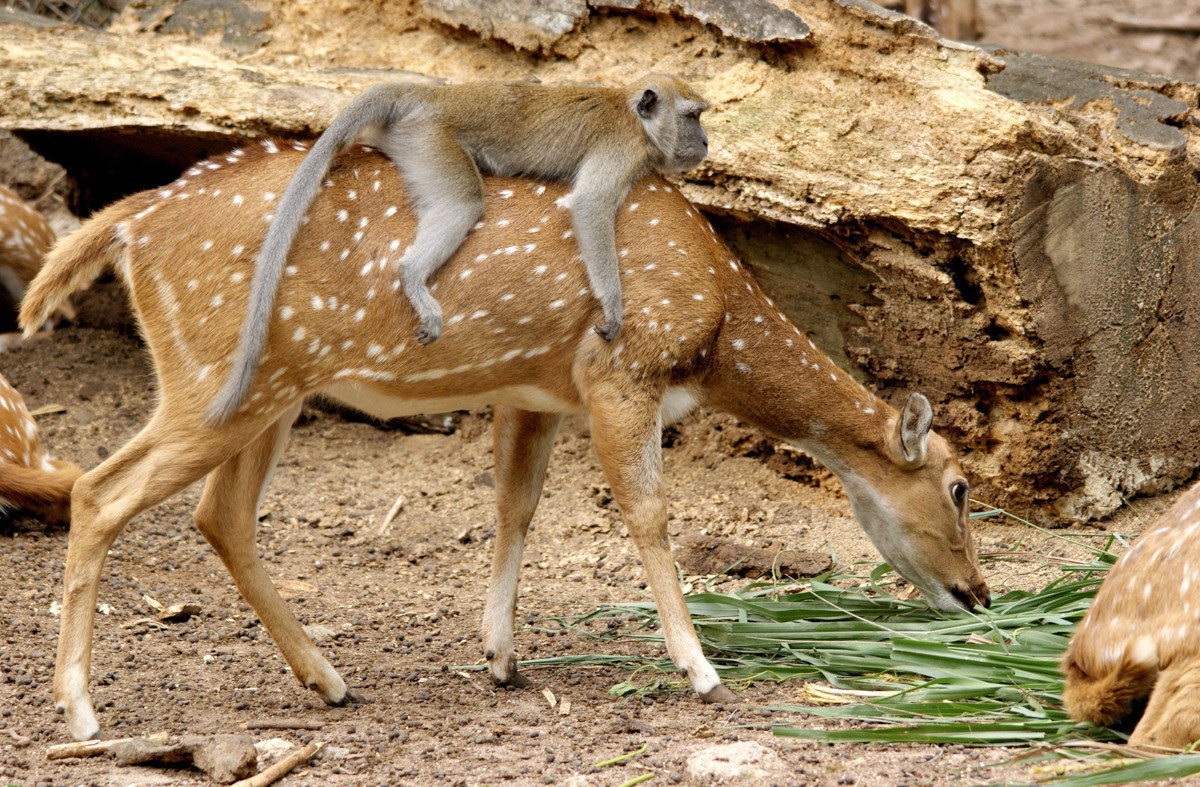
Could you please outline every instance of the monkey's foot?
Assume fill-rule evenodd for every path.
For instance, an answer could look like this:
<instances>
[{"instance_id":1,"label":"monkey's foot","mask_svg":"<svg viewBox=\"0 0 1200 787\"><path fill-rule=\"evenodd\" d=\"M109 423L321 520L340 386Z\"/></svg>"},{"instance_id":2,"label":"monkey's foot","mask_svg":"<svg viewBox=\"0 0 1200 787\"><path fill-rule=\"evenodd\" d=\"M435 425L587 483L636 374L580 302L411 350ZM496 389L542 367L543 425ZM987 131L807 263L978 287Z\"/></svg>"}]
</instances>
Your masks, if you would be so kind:
<instances>
[{"instance_id":1,"label":"monkey's foot","mask_svg":"<svg viewBox=\"0 0 1200 787\"><path fill-rule=\"evenodd\" d=\"M736 694L728 688L722 684L719 683L708 691L699 694L702 701L707 704L716 703L734 703L738 702L738 698Z\"/></svg>"},{"instance_id":2,"label":"monkey's foot","mask_svg":"<svg viewBox=\"0 0 1200 787\"><path fill-rule=\"evenodd\" d=\"M419 344L423 345L427 345L437 340L440 336L442 328L442 321L440 319L423 320L421 326L416 333L416 338Z\"/></svg>"},{"instance_id":3,"label":"monkey's foot","mask_svg":"<svg viewBox=\"0 0 1200 787\"><path fill-rule=\"evenodd\" d=\"M618 319L616 320L607 320L603 323L596 324L593 328L595 332L607 341L611 342L615 340L622 326L622 320Z\"/></svg>"}]
</instances>

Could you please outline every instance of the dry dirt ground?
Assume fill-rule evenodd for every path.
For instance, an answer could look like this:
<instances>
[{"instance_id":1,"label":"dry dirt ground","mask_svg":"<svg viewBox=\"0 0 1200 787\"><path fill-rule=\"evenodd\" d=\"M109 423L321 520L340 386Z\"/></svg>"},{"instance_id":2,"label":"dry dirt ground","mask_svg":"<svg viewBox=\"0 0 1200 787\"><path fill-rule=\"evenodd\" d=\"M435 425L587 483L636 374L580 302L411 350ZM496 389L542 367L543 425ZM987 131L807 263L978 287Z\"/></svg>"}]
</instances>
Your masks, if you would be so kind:
<instances>
[{"instance_id":1,"label":"dry dirt ground","mask_svg":"<svg viewBox=\"0 0 1200 787\"><path fill-rule=\"evenodd\" d=\"M684 777L688 754L730 740L755 740L778 752L786 764L778 784L946 784L990 781L980 766L1009 758L1009 751L919 746L828 746L773 738L767 725L807 721L761 707L797 701L798 685L758 685L743 689L737 706L707 707L685 693L619 700L607 690L630 675L613 669L531 670L536 687L521 691L496 690L481 673L452 669L482 661L477 635L494 532L488 414L465 415L454 434L400 434L306 407L263 504L259 551L303 623L327 626L334 634L321 646L351 685L372 699L368 705L329 709L292 679L277 651L190 520L198 486L135 519L111 551L103 579L92 672L95 698L105 734L237 732L240 722L283 715L326 721L324 730L282 738L328 740L330 752L291 783L557 784L582 773L592 785L614 785L651 770L663 785ZM686 527L754 544L775 541L833 553L840 563L878 559L826 474L808 482L788 479L804 469L767 439L721 415L691 416L667 434L665 454L674 535ZM583 419L570 420L559 437L523 567L518 648L524 658L588 652L662 652L656 646L600 644L559 632L555 616L578 616L604 603L643 599L641 569L604 486ZM0 650L0 775L21 785L205 783L191 772L117 768L107 759L45 763L44 746L64 740L64 728L52 709L51 686L66 533L30 518L3 525L3 646ZM44 441L61 457L92 467L137 432L155 403L152 378L136 339L121 315L123 295L111 282L80 298L80 320L47 340L4 357L4 373L34 407L57 403L66 411L41 417ZM1030 588L1046 580L1038 564L1004 564L990 575L995 586ZM194 601L202 611L185 623L155 624L146 596L166 605ZM1019 527L991 525L978 531L982 552L1005 551L1024 535ZM632 764L588 776L590 766L647 744L648 750ZM1022 548L1048 555L1058 545L1026 534ZM406 501L398 517L384 533L379 526L399 495ZM550 707L541 689L572 702L569 715Z\"/></svg>"},{"instance_id":2,"label":"dry dirt ground","mask_svg":"<svg viewBox=\"0 0 1200 787\"><path fill-rule=\"evenodd\" d=\"M403 434L306 407L264 502L258 548L302 621L331 630L322 648L350 683L373 702L342 709L327 708L291 678L276 649L189 520L198 496L197 487L136 518L114 547L104 570L92 671L93 696L106 734L234 732L246 721L284 715L325 722L321 731L257 735L328 742L325 754L284 784L618 784L650 772L654 784L693 783L685 765L692 752L732 740L755 741L777 752L785 766L764 784L938 785L1030 782L1028 766L985 767L1011 758L1010 750L949 746L831 746L772 737L770 724L816 724L766 707L796 700L800 686L759 684L743 688L739 705L707 707L685 693L619 700L608 691L629 674L611 669L529 670L534 689L497 691L480 672L456 669L482 660L477 636L494 530L488 413L466 414L452 434ZM753 543L782 541L803 549L832 552L841 564L878 558L852 519L834 480L777 451L773 442L719 414L691 415L666 436L665 455L674 534L686 528ZM43 749L66 738L52 707L51 688L66 531L28 519L0 523L0 779L12 784L205 784L196 771L117 767L105 758L46 763ZM572 419L560 434L523 568L517 648L523 658L587 652L660 652L651 645L596 643L561 631L555 618L644 597L640 567L605 489L583 419ZM56 455L92 468L136 433L154 405L153 380L114 284L101 284L80 299L80 320L47 340L0 358L0 369L33 407L60 404L64 411L39 417L45 442ZM1194 36L1118 35L1106 21L1111 13L1200 16L1200 3L983 1L987 40L1200 78L1200 49ZM976 531L981 552L1021 550L1047 556L1060 545L1016 526L988 520ZM986 565L994 589L1037 587L1053 573L1041 561L994 561ZM1170 503L1161 499L1140 502L1105 528L1135 534ZM202 611L185 623L153 623L146 596L165 604L194 601ZM596 771L592 765L646 746L630 763ZM53 174L26 174L29 196L41 194ZM386 532L379 525L400 495L404 507ZM541 689L571 702L569 714L551 707Z\"/></svg>"}]
</instances>

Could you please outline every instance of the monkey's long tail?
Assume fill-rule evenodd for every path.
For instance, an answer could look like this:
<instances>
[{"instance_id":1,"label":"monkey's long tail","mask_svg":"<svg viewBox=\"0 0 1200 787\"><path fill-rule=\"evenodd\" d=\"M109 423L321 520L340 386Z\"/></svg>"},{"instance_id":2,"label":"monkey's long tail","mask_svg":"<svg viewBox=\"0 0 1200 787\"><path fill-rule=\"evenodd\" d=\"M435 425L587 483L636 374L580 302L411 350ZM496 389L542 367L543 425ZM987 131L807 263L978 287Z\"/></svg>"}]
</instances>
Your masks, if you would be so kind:
<instances>
[{"instance_id":1,"label":"monkey's long tail","mask_svg":"<svg viewBox=\"0 0 1200 787\"><path fill-rule=\"evenodd\" d=\"M256 260L247 308L240 334L240 340L226 381L209 408L207 416L211 424L217 425L230 421L252 386L268 333L279 283L288 254L310 206L320 190L330 165L337 154L369 124L388 122L394 117L396 93L408 86L386 84L372 87L354 99L334 120L305 157L283 194Z\"/></svg>"}]
</instances>

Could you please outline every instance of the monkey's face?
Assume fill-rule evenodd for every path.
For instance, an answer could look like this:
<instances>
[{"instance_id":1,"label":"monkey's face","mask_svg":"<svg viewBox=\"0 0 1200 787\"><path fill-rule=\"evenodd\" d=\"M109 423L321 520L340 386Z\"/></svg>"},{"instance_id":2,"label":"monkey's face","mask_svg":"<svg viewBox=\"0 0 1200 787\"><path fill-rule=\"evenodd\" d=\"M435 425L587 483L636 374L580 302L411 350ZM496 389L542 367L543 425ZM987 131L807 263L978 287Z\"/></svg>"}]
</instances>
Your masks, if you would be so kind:
<instances>
[{"instance_id":1,"label":"monkey's face","mask_svg":"<svg viewBox=\"0 0 1200 787\"><path fill-rule=\"evenodd\" d=\"M708 154L708 139L700 123L700 115L709 106L705 103L685 99L676 102L678 133L674 154L668 164L673 171L682 171L689 170L699 165Z\"/></svg>"},{"instance_id":2,"label":"monkey's face","mask_svg":"<svg viewBox=\"0 0 1200 787\"><path fill-rule=\"evenodd\" d=\"M710 107L708 103L686 83L676 78L655 75L646 79L637 89L635 111L660 158L659 169L668 172L682 172L698 166L708 154L708 139L700 123L700 115Z\"/></svg>"}]
</instances>

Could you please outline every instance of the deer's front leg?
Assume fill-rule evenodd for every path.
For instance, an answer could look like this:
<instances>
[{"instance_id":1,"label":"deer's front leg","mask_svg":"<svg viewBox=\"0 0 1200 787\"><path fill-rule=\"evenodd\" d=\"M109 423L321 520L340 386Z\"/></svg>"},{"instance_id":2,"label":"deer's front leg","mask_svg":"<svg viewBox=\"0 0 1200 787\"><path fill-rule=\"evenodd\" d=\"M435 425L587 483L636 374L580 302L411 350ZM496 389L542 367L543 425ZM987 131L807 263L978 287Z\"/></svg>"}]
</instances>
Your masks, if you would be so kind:
<instances>
[{"instance_id":1,"label":"deer's front leg","mask_svg":"<svg viewBox=\"0 0 1200 787\"><path fill-rule=\"evenodd\" d=\"M560 414L530 412L497 405L494 416L494 453L498 515L498 528L493 557L493 567L482 627L484 647L492 681L499 685L527 686L530 682L518 672L513 640L514 619L520 566L525 536L542 491L547 463L562 418Z\"/></svg>"},{"instance_id":2,"label":"deer's front leg","mask_svg":"<svg viewBox=\"0 0 1200 787\"><path fill-rule=\"evenodd\" d=\"M737 697L721 684L716 672L704 656L676 576L667 535L667 504L662 482L660 394L641 389L632 381L608 378L595 381L587 386L585 397L592 417L592 435L598 456L624 519L640 555L659 613L669 654L675 664L705 702L729 702Z\"/></svg>"}]
</instances>

